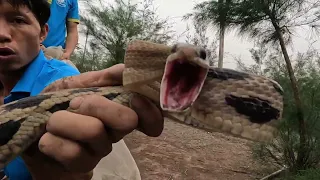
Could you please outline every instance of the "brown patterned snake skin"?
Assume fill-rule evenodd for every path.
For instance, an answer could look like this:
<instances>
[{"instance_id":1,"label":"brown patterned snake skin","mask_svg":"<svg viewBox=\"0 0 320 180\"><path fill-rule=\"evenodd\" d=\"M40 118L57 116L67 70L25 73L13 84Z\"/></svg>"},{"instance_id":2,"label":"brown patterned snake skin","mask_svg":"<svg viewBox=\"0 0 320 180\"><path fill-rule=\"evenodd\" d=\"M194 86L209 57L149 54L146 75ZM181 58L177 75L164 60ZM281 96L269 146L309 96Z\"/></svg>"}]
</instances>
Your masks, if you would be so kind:
<instances>
[{"instance_id":1,"label":"brown patterned snake skin","mask_svg":"<svg viewBox=\"0 0 320 180\"><path fill-rule=\"evenodd\" d=\"M97 87L78 89L71 89L43 94L26 98L4 105L0 107L0 168L4 167L7 163L23 152L45 132L45 124L51 114L59 110L68 110L70 100L77 96L89 94L97 94L124 105L129 106L130 97L134 93L139 93L151 99L163 109L165 115L176 118L181 121L209 130L220 131L243 138L259 141L271 140L275 135L277 121L281 118L283 107L282 89L277 83L267 78L226 69L209 68L205 51L198 47L185 44L179 44L172 47L143 41L135 40L128 44L125 57L125 69L123 75L123 86L111 87Z\"/></svg>"}]
</instances>

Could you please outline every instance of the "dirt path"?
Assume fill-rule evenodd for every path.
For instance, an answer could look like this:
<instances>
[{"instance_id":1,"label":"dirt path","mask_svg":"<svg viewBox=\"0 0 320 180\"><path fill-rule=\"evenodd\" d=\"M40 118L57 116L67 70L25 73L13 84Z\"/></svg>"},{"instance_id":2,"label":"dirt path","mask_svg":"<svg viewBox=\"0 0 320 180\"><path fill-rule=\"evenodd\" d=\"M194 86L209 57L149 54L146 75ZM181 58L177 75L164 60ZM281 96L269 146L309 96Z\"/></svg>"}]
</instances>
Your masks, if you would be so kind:
<instances>
[{"instance_id":1,"label":"dirt path","mask_svg":"<svg viewBox=\"0 0 320 180\"><path fill-rule=\"evenodd\" d=\"M247 145L248 141L241 139L224 135L220 133L210 133L179 123L166 119L165 124L165 128L161 136L157 138L150 138L139 132L135 132L124 139L137 162L143 180L230 180L248 180L260 178L264 175L259 172L258 164L253 161L250 154L250 150Z\"/></svg>"}]
</instances>

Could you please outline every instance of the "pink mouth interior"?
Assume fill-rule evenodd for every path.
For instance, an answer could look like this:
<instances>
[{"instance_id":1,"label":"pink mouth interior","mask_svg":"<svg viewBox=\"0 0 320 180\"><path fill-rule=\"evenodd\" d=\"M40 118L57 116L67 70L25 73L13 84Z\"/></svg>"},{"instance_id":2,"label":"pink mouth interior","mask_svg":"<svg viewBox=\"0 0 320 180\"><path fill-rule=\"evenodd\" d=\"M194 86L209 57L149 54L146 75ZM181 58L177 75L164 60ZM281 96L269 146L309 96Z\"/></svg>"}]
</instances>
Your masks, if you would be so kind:
<instances>
[{"instance_id":1,"label":"pink mouth interior","mask_svg":"<svg viewBox=\"0 0 320 180\"><path fill-rule=\"evenodd\" d=\"M187 61L181 59L177 59L167 63L167 69L163 78L161 86L161 104L164 109L173 110L183 110L189 107L195 101L199 94L206 77L207 69L200 66L191 64Z\"/></svg>"}]
</instances>

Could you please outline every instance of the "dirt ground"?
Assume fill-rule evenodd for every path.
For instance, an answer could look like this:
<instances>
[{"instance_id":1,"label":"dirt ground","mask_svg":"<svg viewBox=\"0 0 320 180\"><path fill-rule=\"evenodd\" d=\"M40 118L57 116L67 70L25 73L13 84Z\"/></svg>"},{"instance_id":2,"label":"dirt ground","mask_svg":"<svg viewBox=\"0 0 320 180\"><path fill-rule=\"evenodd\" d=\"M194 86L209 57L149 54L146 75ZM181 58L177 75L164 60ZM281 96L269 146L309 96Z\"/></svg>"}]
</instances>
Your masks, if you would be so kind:
<instances>
[{"instance_id":1,"label":"dirt ground","mask_svg":"<svg viewBox=\"0 0 320 180\"><path fill-rule=\"evenodd\" d=\"M263 173L258 163L253 161L248 144L251 141L224 135L220 133L211 133L170 120L166 119L165 124L165 128L161 136L154 138L150 138L139 132L134 132L125 138L125 140L138 165L143 180L231 180L245 180L258 179L267 174Z\"/></svg>"}]
</instances>

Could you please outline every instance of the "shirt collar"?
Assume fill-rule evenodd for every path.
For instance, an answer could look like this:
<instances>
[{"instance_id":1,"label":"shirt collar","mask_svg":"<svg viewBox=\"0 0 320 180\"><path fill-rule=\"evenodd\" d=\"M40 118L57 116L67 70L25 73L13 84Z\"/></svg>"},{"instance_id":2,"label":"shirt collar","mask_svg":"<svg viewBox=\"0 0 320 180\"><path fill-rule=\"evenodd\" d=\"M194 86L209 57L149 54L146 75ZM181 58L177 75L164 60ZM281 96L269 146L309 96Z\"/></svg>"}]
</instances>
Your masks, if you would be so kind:
<instances>
[{"instance_id":1,"label":"shirt collar","mask_svg":"<svg viewBox=\"0 0 320 180\"><path fill-rule=\"evenodd\" d=\"M27 67L21 78L17 83L13 89L12 89L11 93L24 92L30 93L37 78L43 67L46 61L46 59L42 50L41 49L39 53L37 56Z\"/></svg>"}]
</instances>

